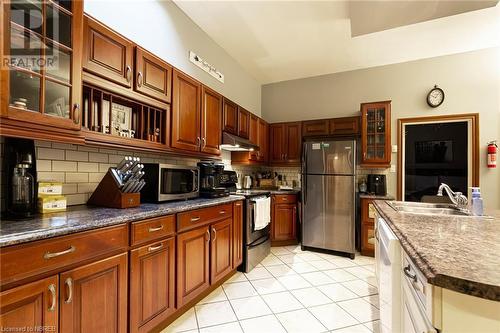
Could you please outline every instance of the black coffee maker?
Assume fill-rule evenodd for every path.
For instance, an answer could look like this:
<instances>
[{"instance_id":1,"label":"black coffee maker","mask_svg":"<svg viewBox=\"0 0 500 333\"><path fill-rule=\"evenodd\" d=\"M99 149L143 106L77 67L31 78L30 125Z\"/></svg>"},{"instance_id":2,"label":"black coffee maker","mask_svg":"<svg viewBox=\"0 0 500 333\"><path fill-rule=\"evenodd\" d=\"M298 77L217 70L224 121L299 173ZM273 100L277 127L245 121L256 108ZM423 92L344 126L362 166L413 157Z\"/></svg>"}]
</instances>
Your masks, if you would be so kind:
<instances>
[{"instance_id":1,"label":"black coffee maker","mask_svg":"<svg viewBox=\"0 0 500 333\"><path fill-rule=\"evenodd\" d=\"M386 177L385 175L375 174L369 174L367 177L367 182L368 192L372 194L383 196L387 195Z\"/></svg>"},{"instance_id":2,"label":"black coffee maker","mask_svg":"<svg viewBox=\"0 0 500 333\"><path fill-rule=\"evenodd\" d=\"M229 194L229 190L219 184L224 171L224 164L211 161L201 161L197 164L200 169L200 196L204 198L214 198L228 196Z\"/></svg>"},{"instance_id":3,"label":"black coffee maker","mask_svg":"<svg viewBox=\"0 0 500 333\"><path fill-rule=\"evenodd\" d=\"M3 167L5 171L3 174L3 183L7 185L3 188L5 199L6 197L4 216L8 218L20 219L29 217L35 215L37 210L37 182L35 146L33 140L10 138L5 138L4 151Z\"/></svg>"}]
</instances>

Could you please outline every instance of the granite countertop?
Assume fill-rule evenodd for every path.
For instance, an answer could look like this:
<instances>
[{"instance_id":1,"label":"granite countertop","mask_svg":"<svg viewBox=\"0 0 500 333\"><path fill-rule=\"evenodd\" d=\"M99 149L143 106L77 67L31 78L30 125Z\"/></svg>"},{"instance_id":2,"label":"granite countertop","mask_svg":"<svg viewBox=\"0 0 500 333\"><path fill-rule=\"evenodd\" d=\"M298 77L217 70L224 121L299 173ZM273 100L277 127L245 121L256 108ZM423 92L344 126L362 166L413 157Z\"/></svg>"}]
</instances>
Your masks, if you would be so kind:
<instances>
[{"instance_id":1,"label":"granite countertop","mask_svg":"<svg viewBox=\"0 0 500 333\"><path fill-rule=\"evenodd\" d=\"M388 195L378 195L374 194L364 193L359 192L359 197L362 198L377 200L393 200L395 199L392 195L386 194Z\"/></svg>"},{"instance_id":2,"label":"granite countertop","mask_svg":"<svg viewBox=\"0 0 500 333\"><path fill-rule=\"evenodd\" d=\"M243 196L232 195L227 197L212 199L205 199L201 198L184 201L171 202L159 204L142 204L137 208L122 209L94 207L84 205L71 207L65 212L40 215L36 217L20 221L8 220L0 220L0 247L3 247L63 235L140 220L201 208L222 204L244 199Z\"/></svg>"},{"instance_id":3,"label":"granite countertop","mask_svg":"<svg viewBox=\"0 0 500 333\"><path fill-rule=\"evenodd\" d=\"M500 262L499 258L500 248L500 211L486 212L494 218L461 216L427 215L397 212L384 201L375 201L375 207L398 238L404 250L425 276L430 284L462 293L496 301L500 301Z\"/></svg>"}]
</instances>

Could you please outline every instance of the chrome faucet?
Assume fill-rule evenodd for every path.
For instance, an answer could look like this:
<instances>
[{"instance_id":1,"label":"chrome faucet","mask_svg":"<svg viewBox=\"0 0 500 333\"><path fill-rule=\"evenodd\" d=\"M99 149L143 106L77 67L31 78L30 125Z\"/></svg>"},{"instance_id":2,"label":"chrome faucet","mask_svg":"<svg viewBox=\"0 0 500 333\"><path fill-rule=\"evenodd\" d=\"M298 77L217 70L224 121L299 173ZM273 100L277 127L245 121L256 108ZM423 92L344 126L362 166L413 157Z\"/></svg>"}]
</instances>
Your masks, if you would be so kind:
<instances>
[{"instance_id":1,"label":"chrome faucet","mask_svg":"<svg viewBox=\"0 0 500 333\"><path fill-rule=\"evenodd\" d=\"M453 204L458 208L466 211L468 202L466 195L465 197L461 192L453 192L450 187L446 184L445 183L441 183L438 190L437 196L443 196L443 189L445 190Z\"/></svg>"}]
</instances>

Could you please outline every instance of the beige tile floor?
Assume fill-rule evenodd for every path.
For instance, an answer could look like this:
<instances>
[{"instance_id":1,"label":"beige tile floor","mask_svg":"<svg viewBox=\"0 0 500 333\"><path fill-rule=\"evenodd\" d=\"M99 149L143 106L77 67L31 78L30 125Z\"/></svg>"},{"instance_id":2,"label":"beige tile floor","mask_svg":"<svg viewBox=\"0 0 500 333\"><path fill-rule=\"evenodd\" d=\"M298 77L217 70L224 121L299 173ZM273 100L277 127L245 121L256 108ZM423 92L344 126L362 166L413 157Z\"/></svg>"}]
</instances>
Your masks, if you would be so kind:
<instances>
[{"instance_id":1,"label":"beige tile floor","mask_svg":"<svg viewBox=\"0 0 500 333\"><path fill-rule=\"evenodd\" d=\"M233 333L289 333L302 332L307 333L324 332L347 333L379 333L379 322L378 297L374 273L374 259L358 255L354 260L337 256L306 251L301 251L300 246L272 247L272 253L250 272L245 274L239 272L165 329L161 333L183 332L188 333L228 332Z\"/></svg>"}]
</instances>

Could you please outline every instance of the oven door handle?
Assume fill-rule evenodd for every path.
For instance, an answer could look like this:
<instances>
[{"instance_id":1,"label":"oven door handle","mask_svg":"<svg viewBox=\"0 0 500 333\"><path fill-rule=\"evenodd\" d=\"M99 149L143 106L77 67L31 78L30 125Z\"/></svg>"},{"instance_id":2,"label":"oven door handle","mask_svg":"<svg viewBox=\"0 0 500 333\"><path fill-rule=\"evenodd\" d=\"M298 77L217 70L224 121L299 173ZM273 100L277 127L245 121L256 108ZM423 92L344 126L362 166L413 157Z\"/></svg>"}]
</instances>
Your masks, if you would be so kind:
<instances>
[{"instance_id":1,"label":"oven door handle","mask_svg":"<svg viewBox=\"0 0 500 333\"><path fill-rule=\"evenodd\" d=\"M266 242L270 239L270 235L267 235L264 240L259 242L256 244L251 244L250 243L249 248L253 248L261 245Z\"/></svg>"}]
</instances>

